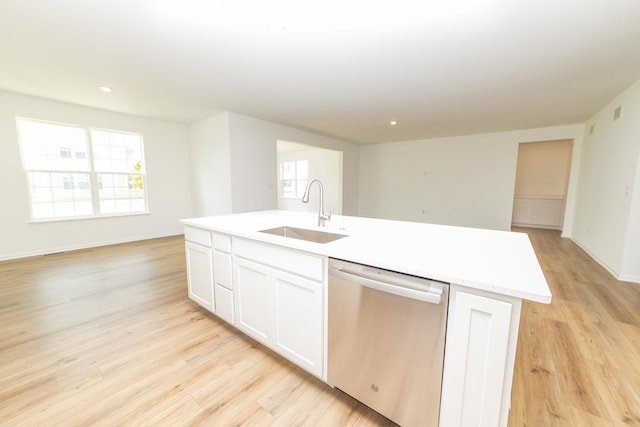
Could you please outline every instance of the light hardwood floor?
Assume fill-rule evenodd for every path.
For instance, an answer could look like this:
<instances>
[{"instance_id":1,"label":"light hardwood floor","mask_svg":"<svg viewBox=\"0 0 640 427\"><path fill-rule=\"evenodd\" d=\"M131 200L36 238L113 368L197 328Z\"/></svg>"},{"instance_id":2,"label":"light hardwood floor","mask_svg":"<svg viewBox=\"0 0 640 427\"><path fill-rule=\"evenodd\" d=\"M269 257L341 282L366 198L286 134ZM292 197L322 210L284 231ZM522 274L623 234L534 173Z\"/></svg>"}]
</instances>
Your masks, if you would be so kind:
<instances>
[{"instance_id":1,"label":"light hardwood floor","mask_svg":"<svg viewBox=\"0 0 640 427\"><path fill-rule=\"evenodd\" d=\"M558 231L547 230L517 229L528 232L553 296L550 306L523 301L509 422L509 426L607 426L640 425L640 285L616 280L572 241L560 238Z\"/></svg>"},{"instance_id":2,"label":"light hardwood floor","mask_svg":"<svg viewBox=\"0 0 640 427\"><path fill-rule=\"evenodd\" d=\"M11 261L0 262L0 426L170 425L257 425L380 426L393 424L365 406L300 369L230 327L187 298L183 238L173 237ZM560 238L558 231L528 230L554 296L551 306L524 302L513 387L510 426L640 425L640 285L616 281L572 242Z\"/></svg>"}]
</instances>

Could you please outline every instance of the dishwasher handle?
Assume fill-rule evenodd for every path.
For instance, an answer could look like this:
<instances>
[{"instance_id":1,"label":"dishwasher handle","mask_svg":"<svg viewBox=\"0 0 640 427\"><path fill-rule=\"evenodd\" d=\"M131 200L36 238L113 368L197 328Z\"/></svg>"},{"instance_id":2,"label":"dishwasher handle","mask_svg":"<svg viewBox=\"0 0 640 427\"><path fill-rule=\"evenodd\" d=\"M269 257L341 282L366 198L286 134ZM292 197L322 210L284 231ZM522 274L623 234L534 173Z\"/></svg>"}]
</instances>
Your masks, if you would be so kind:
<instances>
[{"instance_id":1,"label":"dishwasher handle","mask_svg":"<svg viewBox=\"0 0 640 427\"><path fill-rule=\"evenodd\" d=\"M403 297L409 298L435 304L440 304L442 299L443 287L441 284L432 282L432 284L427 291L418 290L410 288L399 286L362 276L362 275L345 270L340 267L333 267L329 269L329 274L373 289Z\"/></svg>"}]
</instances>

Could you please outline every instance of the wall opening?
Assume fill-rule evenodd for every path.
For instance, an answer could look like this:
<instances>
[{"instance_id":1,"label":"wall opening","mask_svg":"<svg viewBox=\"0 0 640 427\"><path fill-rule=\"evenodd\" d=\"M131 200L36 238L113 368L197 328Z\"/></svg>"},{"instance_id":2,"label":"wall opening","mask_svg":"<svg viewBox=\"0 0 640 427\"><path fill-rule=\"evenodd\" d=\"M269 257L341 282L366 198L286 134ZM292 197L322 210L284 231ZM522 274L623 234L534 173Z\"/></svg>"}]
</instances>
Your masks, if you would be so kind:
<instances>
[{"instance_id":1,"label":"wall opening","mask_svg":"<svg viewBox=\"0 0 640 427\"><path fill-rule=\"evenodd\" d=\"M519 143L512 222L512 226L517 226L556 229L561 230L563 225L571 162L573 143L573 139Z\"/></svg>"},{"instance_id":2,"label":"wall opening","mask_svg":"<svg viewBox=\"0 0 640 427\"><path fill-rule=\"evenodd\" d=\"M314 185L309 203L301 203L302 194L308 181L317 178L322 182L324 190L324 205L325 211L340 215L342 211L343 177L343 152L287 141L277 140L277 149L278 199L278 209L283 210L318 212L319 198L316 193L318 190Z\"/></svg>"}]
</instances>

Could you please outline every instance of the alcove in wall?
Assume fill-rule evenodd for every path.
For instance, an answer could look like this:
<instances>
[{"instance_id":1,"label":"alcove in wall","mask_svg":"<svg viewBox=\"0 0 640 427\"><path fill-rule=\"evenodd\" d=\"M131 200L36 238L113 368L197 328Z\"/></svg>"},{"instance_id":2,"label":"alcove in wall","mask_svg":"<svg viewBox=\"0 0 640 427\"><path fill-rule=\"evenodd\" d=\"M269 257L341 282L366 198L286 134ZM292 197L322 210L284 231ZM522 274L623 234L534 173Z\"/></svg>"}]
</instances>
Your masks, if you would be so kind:
<instances>
[{"instance_id":1,"label":"alcove in wall","mask_svg":"<svg viewBox=\"0 0 640 427\"><path fill-rule=\"evenodd\" d=\"M562 229L571 163L573 141L572 139L519 143L512 221L512 225L519 226L557 229Z\"/></svg>"}]
</instances>

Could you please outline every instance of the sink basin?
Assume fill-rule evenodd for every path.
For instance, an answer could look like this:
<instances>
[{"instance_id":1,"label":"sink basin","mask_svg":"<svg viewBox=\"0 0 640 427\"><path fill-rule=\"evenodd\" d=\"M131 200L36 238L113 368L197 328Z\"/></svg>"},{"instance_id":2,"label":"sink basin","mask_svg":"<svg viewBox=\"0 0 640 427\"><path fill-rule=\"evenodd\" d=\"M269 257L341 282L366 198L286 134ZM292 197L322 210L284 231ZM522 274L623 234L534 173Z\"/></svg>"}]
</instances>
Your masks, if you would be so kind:
<instances>
[{"instance_id":1,"label":"sink basin","mask_svg":"<svg viewBox=\"0 0 640 427\"><path fill-rule=\"evenodd\" d=\"M318 243L326 243L349 236L333 233L315 230L311 230L286 226L279 227L265 230L260 230L260 232L285 237L308 241Z\"/></svg>"}]
</instances>

